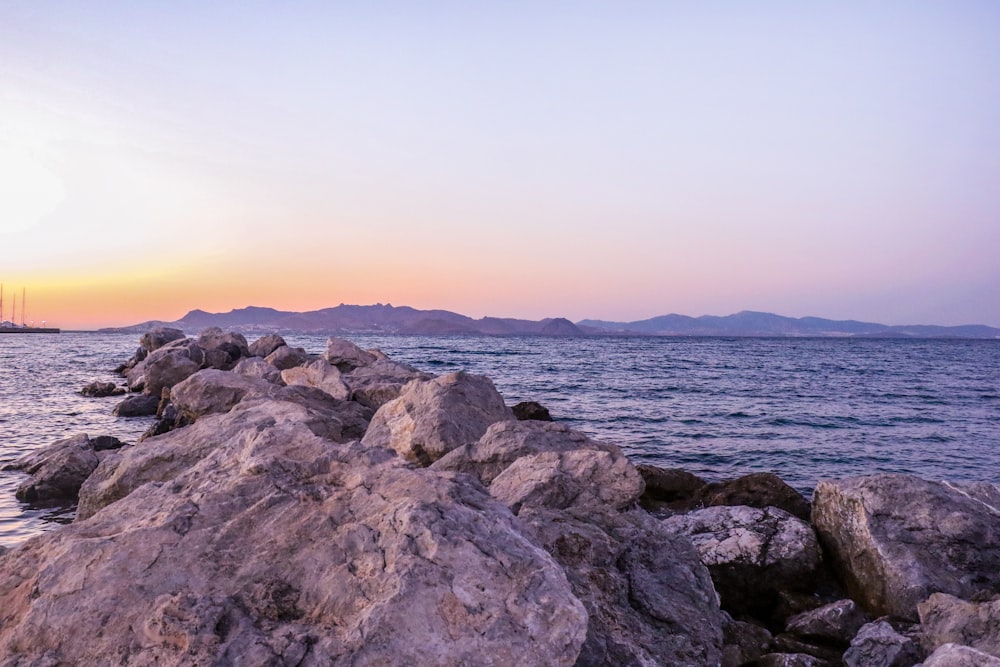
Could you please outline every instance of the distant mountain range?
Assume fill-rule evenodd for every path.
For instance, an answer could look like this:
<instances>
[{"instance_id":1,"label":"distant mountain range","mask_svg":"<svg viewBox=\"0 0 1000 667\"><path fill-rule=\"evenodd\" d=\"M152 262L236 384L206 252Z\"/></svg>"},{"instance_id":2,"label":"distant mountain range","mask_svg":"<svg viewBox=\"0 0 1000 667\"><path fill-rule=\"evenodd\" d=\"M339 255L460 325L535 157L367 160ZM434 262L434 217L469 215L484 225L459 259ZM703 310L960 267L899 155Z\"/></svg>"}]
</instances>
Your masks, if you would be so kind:
<instances>
[{"instance_id":1,"label":"distant mountain range","mask_svg":"<svg viewBox=\"0 0 1000 667\"><path fill-rule=\"evenodd\" d=\"M360 333L434 335L536 335L559 336L609 335L688 336L873 337L909 337L1000 338L1000 329L983 325L947 326L925 325L894 326L850 320L830 320L816 317L792 318L769 313L745 311L731 315L692 317L674 314L633 322L611 322L599 320L585 320L575 323L563 318L549 318L538 321L489 317L475 319L446 310L424 310L380 304L363 306L342 304L336 307L307 312L291 312L259 307L248 307L224 313L210 313L196 309L175 322L151 321L127 327L100 330L141 333L158 326L176 327L190 334L212 326L252 334L273 333L296 334L356 334Z\"/></svg>"}]
</instances>

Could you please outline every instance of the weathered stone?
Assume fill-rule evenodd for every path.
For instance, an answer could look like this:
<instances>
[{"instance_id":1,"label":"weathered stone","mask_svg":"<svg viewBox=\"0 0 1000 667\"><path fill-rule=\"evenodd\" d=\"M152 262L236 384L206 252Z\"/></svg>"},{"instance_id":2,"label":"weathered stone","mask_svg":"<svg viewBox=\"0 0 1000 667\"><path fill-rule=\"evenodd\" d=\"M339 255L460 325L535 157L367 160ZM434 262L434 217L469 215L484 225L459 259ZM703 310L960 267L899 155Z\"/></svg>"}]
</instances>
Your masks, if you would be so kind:
<instances>
[{"instance_id":1,"label":"weathered stone","mask_svg":"<svg viewBox=\"0 0 1000 667\"><path fill-rule=\"evenodd\" d=\"M98 465L99 459L94 451L86 434L81 434L55 442L46 447L34 451L4 466L3 470L19 470L31 476L17 487L14 495L21 501L32 503L41 503L58 500L72 500L76 498L82 484Z\"/></svg>"},{"instance_id":2,"label":"weathered stone","mask_svg":"<svg viewBox=\"0 0 1000 667\"><path fill-rule=\"evenodd\" d=\"M126 398L116 405L113 411L113 415L121 417L139 417L156 415L158 406L160 401L159 396L154 396L147 394L137 394Z\"/></svg>"},{"instance_id":3,"label":"weathered stone","mask_svg":"<svg viewBox=\"0 0 1000 667\"><path fill-rule=\"evenodd\" d=\"M853 600L843 599L797 615L789 619L785 631L804 638L815 639L847 645L863 626L871 620L857 605Z\"/></svg>"},{"instance_id":4,"label":"weathered stone","mask_svg":"<svg viewBox=\"0 0 1000 667\"><path fill-rule=\"evenodd\" d=\"M399 397L404 386L414 380L428 380L434 377L429 374L420 372L411 366L383 358L379 358L370 364L358 367L341 377L351 390L351 399L376 410L386 403Z\"/></svg>"},{"instance_id":5,"label":"weathered stone","mask_svg":"<svg viewBox=\"0 0 1000 667\"><path fill-rule=\"evenodd\" d=\"M587 614L557 563L521 535L521 523L468 476L409 468L389 451L357 444L339 445L314 434L302 421L309 411L288 402L257 401L150 440L117 456L122 466L133 456L152 456L164 467L117 501L59 530L38 537L0 557L0 655L13 656L16 664L319 665L574 665L587 634ZM698 617L689 624L703 635L705 620ZM651 558L664 548L660 541L648 545ZM673 641L689 642L684 626ZM662 613L682 614L668 606Z\"/></svg>"},{"instance_id":6,"label":"weathered stone","mask_svg":"<svg viewBox=\"0 0 1000 667\"><path fill-rule=\"evenodd\" d=\"M196 343L205 351L206 356L203 366L207 368L214 368L222 370L231 370L240 359L251 356L247 342L242 334L231 332L224 332L220 327L210 327L200 333Z\"/></svg>"},{"instance_id":7,"label":"weathered stone","mask_svg":"<svg viewBox=\"0 0 1000 667\"><path fill-rule=\"evenodd\" d=\"M330 364L336 366L341 371L347 373L359 367L370 365L378 359L376 355L362 349L353 343L339 338L332 337L327 340L327 348L324 357Z\"/></svg>"},{"instance_id":8,"label":"weathered stone","mask_svg":"<svg viewBox=\"0 0 1000 667\"><path fill-rule=\"evenodd\" d=\"M166 344L153 352L138 366L132 372L142 369L144 380L143 392L158 398L164 388L169 388L197 372L202 366L205 360L205 351L195 343L187 339L182 339ZM132 374L130 372L129 379L131 385Z\"/></svg>"},{"instance_id":9,"label":"weathered stone","mask_svg":"<svg viewBox=\"0 0 1000 667\"><path fill-rule=\"evenodd\" d=\"M922 642L925 648L931 651L946 643L962 644L1000 658L1000 598L980 603L966 601L944 593L937 593L918 605L918 609L922 631Z\"/></svg>"},{"instance_id":10,"label":"weathered stone","mask_svg":"<svg viewBox=\"0 0 1000 667\"><path fill-rule=\"evenodd\" d=\"M937 648L923 663L923 667L1000 667L1000 658L996 657L973 648L952 643L948 643Z\"/></svg>"},{"instance_id":11,"label":"weathered stone","mask_svg":"<svg viewBox=\"0 0 1000 667\"><path fill-rule=\"evenodd\" d=\"M689 472L679 469L666 469L648 464L637 464L636 468L643 477L645 484L645 490L641 500L643 507L651 511L659 511L663 509L682 509L687 510L695 508L692 500L697 492L708 483L704 480Z\"/></svg>"},{"instance_id":12,"label":"weathered stone","mask_svg":"<svg viewBox=\"0 0 1000 667\"><path fill-rule=\"evenodd\" d=\"M668 530L689 536L709 569L725 610L737 617L748 615L766 622L779 622L776 603L779 591L810 591L822 564L820 547L811 526L782 510L772 507L761 509L742 506L718 506L667 518L662 521Z\"/></svg>"},{"instance_id":13,"label":"weathered stone","mask_svg":"<svg viewBox=\"0 0 1000 667\"><path fill-rule=\"evenodd\" d=\"M912 667L921 661L925 654L914 639L901 633L886 620L878 620L862 627L843 656L844 667Z\"/></svg>"},{"instance_id":14,"label":"weathered stone","mask_svg":"<svg viewBox=\"0 0 1000 667\"><path fill-rule=\"evenodd\" d=\"M117 386L114 382L97 381L93 381L84 386L81 390L81 395L89 397L106 397L122 395L126 393L126 388Z\"/></svg>"},{"instance_id":15,"label":"weathered stone","mask_svg":"<svg viewBox=\"0 0 1000 667\"><path fill-rule=\"evenodd\" d=\"M668 532L643 510L620 512L588 505L563 511L525 507L519 516L525 527L525 534L545 549L563 566L576 597L583 602L589 616L586 639L575 666L624 665L717 665L721 657L722 617L708 574L688 540Z\"/></svg>"},{"instance_id":16,"label":"weathered stone","mask_svg":"<svg viewBox=\"0 0 1000 667\"><path fill-rule=\"evenodd\" d=\"M286 342L280 335L274 334L269 334L259 338L249 345L249 352L252 357L267 357L280 347L285 346Z\"/></svg>"},{"instance_id":17,"label":"weathered stone","mask_svg":"<svg viewBox=\"0 0 1000 667\"><path fill-rule=\"evenodd\" d=\"M259 357L249 357L241 359L232 370L233 373L250 377L260 378L272 383L280 385L285 384L281 378L281 371L271 364Z\"/></svg>"},{"instance_id":18,"label":"weathered stone","mask_svg":"<svg viewBox=\"0 0 1000 667\"><path fill-rule=\"evenodd\" d=\"M302 347L294 348L283 346L278 348L266 357L265 361L281 371L303 365L309 362L311 358Z\"/></svg>"},{"instance_id":19,"label":"weathered stone","mask_svg":"<svg viewBox=\"0 0 1000 667\"><path fill-rule=\"evenodd\" d=\"M343 380L340 371L323 359L317 359L303 366L298 366L281 371L281 379L287 385L291 386L298 385L312 387L319 389L339 400L345 400L349 398L351 392Z\"/></svg>"},{"instance_id":20,"label":"weathered stone","mask_svg":"<svg viewBox=\"0 0 1000 667\"><path fill-rule=\"evenodd\" d=\"M755 624L732 619L728 614L724 614L723 635L723 647L721 663L721 667L740 667L757 659L770 652L772 637L771 633L765 628Z\"/></svg>"},{"instance_id":21,"label":"weathered stone","mask_svg":"<svg viewBox=\"0 0 1000 667\"><path fill-rule=\"evenodd\" d=\"M770 507L777 507L805 521L809 521L811 509L809 502L800 494L773 473L753 473L732 480L710 483L697 490L693 498L694 505L704 507L726 505L732 506L739 505L761 508Z\"/></svg>"},{"instance_id":22,"label":"weathered stone","mask_svg":"<svg viewBox=\"0 0 1000 667\"><path fill-rule=\"evenodd\" d=\"M103 451L119 449L127 445L128 444L112 436L103 435L90 438L89 441L90 447L95 451Z\"/></svg>"},{"instance_id":23,"label":"weathered stone","mask_svg":"<svg viewBox=\"0 0 1000 667\"><path fill-rule=\"evenodd\" d=\"M225 412L246 398L258 398L274 395L281 387L262 379L250 377L216 369L206 369L198 372L171 388L170 401L187 421L194 421L207 414Z\"/></svg>"},{"instance_id":24,"label":"weathered stone","mask_svg":"<svg viewBox=\"0 0 1000 667\"><path fill-rule=\"evenodd\" d=\"M184 332L176 328L164 327L158 327L147 332L140 337L140 346L148 353L156 350L173 341L185 338Z\"/></svg>"},{"instance_id":25,"label":"weathered stone","mask_svg":"<svg viewBox=\"0 0 1000 667\"><path fill-rule=\"evenodd\" d=\"M813 521L852 597L873 614L888 614L915 621L917 617L917 604L937 591L967 598L983 592L1000 592L1000 510L960 488L905 475L883 474L837 481L821 481L817 487L813 502Z\"/></svg>"},{"instance_id":26,"label":"weathered stone","mask_svg":"<svg viewBox=\"0 0 1000 667\"><path fill-rule=\"evenodd\" d=\"M364 421L356 422L363 407L336 401L324 393L302 387L276 388L274 399L249 399L244 403L238 403L230 410L206 415L188 427L144 440L142 446L113 453L102 461L80 490L80 502L77 515L80 519L88 518L101 508L126 496L144 484L168 482L213 454L225 443L233 443L266 431L273 437L285 430L300 426L317 436L330 441L345 441L356 437L363 428ZM232 374L209 369L201 372L207 374Z\"/></svg>"},{"instance_id":27,"label":"weathered stone","mask_svg":"<svg viewBox=\"0 0 1000 667\"><path fill-rule=\"evenodd\" d=\"M586 449L620 452L617 447L591 439L590 437L563 424L534 421L503 420L490 425L477 442L454 449L431 465L438 469L459 471L476 475L487 486L505 469L520 457L547 452L565 452Z\"/></svg>"},{"instance_id":28,"label":"weathered stone","mask_svg":"<svg viewBox=\"0 0 1000 667\"><path fill-rule=\"evenodd\" d=\"M591 506L623 509L635 504L643 489L643 479L621 452L581 449L556 453L552 451L520 457L493 480L489 488L491 495L505 503L517 514L524 506L543 507L554 509Z\"/></svg>"},{"instance_id":29,"label":"weathered stone","mask_svg":"<svg viewBox=\"0 0 1000 667\"><path fill-rule=\"evenodd\" d=\"M398 398L382 406L375 414L363 441L367 445L391 448L407 459L425 466L440 458L450 450L477 441L492 423L512 418L512 414L490 380L486 377L457 372L427 381L413 381L406 386Z\"/></svg>"},{"instance_id":30,"label":"weathered stone","mask_svg":"<svg viewBox=\"0 0 1000 667\"><path fill-rule=\"evenodd\" d=\"M536 401L524 401L513 406L512 410L516 419L521 420L553 421L549 410Z\"/></svg>"}]
</instances>

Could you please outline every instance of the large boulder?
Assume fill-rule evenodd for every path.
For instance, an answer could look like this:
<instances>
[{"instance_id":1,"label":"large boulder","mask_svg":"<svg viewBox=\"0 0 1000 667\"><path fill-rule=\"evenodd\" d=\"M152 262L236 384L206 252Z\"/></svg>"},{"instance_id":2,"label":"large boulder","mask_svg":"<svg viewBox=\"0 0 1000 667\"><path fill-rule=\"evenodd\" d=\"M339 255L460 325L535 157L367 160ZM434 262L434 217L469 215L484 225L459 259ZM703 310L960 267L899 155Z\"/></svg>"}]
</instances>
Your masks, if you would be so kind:
<instances>
[{"instance_id":1,"label":"large boulder","mask_svg":"<svg viewBox=\"0 0 1000 667\"><path fill-rule=\"evenodd\" d=\"M399 397L403 387L413 380L428 380L433 377L429 374L421 372L411 366L380 357L369 364L357 367L341 376L351 391L351 399L376 410L386 403Z\"/></svg>"},{"instance_id":2,"label":"large boulder","mask_svg":"<svg viewBox=\"0 0 1000 667\"><path fill-rule=\"evenodd\" d=\"M1000 658L991 655L970 647L949 643L939 647L922 663L924 667L1000 667Z\"/></svg>"},{"instance_id":3,"label":"large boulder","mask_svg":"<svg viewBox=\"0 0 1000 667\"><path fill-rule=\"evenodd\" d=\"M17 487L14 495L21 501L32 503L75 500L82 485L99 464L99 459L87 434L78 434L32 452L6 465L1 469L21 471L31 476Z\"/></svg>"},{"instance_id":4,"label":"large boulder","mask_svg":"<svg viewBox=\"0 0 1000 667\"><path fill-rule=\"evenodd\" d=\"M160 401L160 397L148 394L137 394L126 398L116 405L112 412L115 416L128 418L150 416L156 415Z\"/></svg>"},{"instance_id":5,"label":"large boulder","mask_svg":"<svg viewBox=\"0 0 1000 667\"><path fill-rule=\"evenodd\" d=\"M842 599L802 613L787 620L786 631L804 639L829 643L846 647L864 625L871 621L867 615L852 599Z\"/></svg>"},{"instance_id":6,"label":"large boulder","mask_svg":"<svg viewBox=\"0 0 1000 667\"><path fill-rule=\"evenodd\" d=\"M387 403L377 410L363 440L367 445L385 447L395 450L408 460L425 466L440 458L451 450L477 441L492 423L513 418L511 411L488 378L459 371L427 381L414 380L407 385L399 397Z\"/></svg>"},{"instance_id":7,"label":"large boulder","mask_svg":"<svg viewBox=\"0 0 1000 667\"><path fill-rule=\"evenodd\" d=\"M777 507L805 521L810 519L810 504L803 496L773 473L762 472L749 474L732 480L709 483L698 489L693 495L692 502L695 507L704 507L725 505L730 506L740 505L760 508Z\"/></svg>"},{"instance_id":8,"label":"large boulder","mask_svg":"<svg viewBox=\"0 0 1000 667\"><path fill-rule=\"evenodd\" d=\"M842 658L845 667L912 667L921 661L925 654L911 632L902 632L887 620L881 619L862 626Z\"/></svg>"},{"instance_id":9,"label":"large boulder","mask_svg":"<svg viewBox=\"0 0 1000 667\"><path fill-rule=\"evenodd\" d=\"M294 348L287 346L282 346L277 348L270 354L265 357L265 361L282 371L291 368L304 365L311 360L310 355L302 347Z\"/></svg>"},{"instance_id":10,"label":"large boulder","mask_svg":"<svg viewBox=\"0 0 1000 667\"><path fill-rule=\"evenodd\" d=\"M299 385L317 388L339 400L347 400L350 396L350 390L343 380L340 371L325 360L321 358L308 363L304 366L298 366L281 371L281 381L288 386L295 386Z\"/></svg>"},{"instance_id":11,"label":"large boulder","mask_svg":"<svg viewBox=\"0 0 1000 667\"><path fill-rule=\"evenodd\" d=\"M640 509L624 512L593 506L557 510L526 506L519 516L526 534L562 564L576 597L582 601L589 616L586 639L575 666L592 667L607 665L718 665L721 657L723 617L708 573L688 540L667 531L652 517ZM515 664L534 664L527 660Z\"/></svg>"},{"instance_id":12,"label":"large boulder","mask_svg":"<svg viewBox=\"0 0 1000 667\"><path fill-rule=\"evenodd\" d=\"M988 493L984 487L972 492L949 484L927 481L908 475L883 474L819 483L813 497L813 522L851 596L874 615L893 615L913 621L918 620L917 605L934 593L943 592L967 599L978 594L1000 592L1000 509L975 495Z\"/></svg>"},{"instance_id":13,"label":"large boulder","mask_svg":"<svg viewBox=\"0 0 1000 667\"><path fill-rule=\"evenodd\" d=\"M249 351L251 356L256 357L266 357L279 348L286 345L286 341L280 335L274 334L269 334L261 337L249 345Z\"/></svg>"},{"instance_id":14,"label":"large boulder","mask_svg":"<svg viewBox=\"0 0 1000 667\"><path fill-rule=\"evenodd\" d=\"M104 381L92 381L84 386L81 390L82 395L88 397L93 397L97 398L123 395L127 390L123 387L117 386L114 382Z\"/></svg>"},{"instance_id":15,"label":"large boulder","mask_svg":"<svg viewBox=\"0 0 1000 667\"><path fill-rule=\"evenodd\" d=\"M349 372L359 367L374 363L380 357L374 353L364 350L351 342L340 338L330 337L327 342L327 348L323 358L343 372Z\"/></svg>"},{"instance_id":16,"label":"large boulder","mask_svg":"<svg viewBox=\"0 0 1000 667\"><path fill-rule=\"evenodd\" d=\"M708 484L705 480L685 470L673 468L663 468L650 464L637 464L636 468L643 477L645 484L645 490L641 500L643 507L652 512L664 512L668 515L674 510L690 510L696 507L694 496Z\"/></svg>"},{"instance_id":17,"label":"large boulder","mask_svg":"<svg viewBox=\"0 0 1000 667\"><path fill-rule=\"evenodd\" d=\"M711 574L725 610L737 617L749 616L765 622L780 622L779 596L786 592L810 592L814 587L822 565L822 555L815 533L809 524L780 509L771 507L762 509L743 506L717 506L663 519L663 524L668 530L688 536L694 543Z\"/></svg>"},{"instance_id":18,"label":"large boulder","mask_svg":"<svg viewBox=\"0 0 1000 667\"><path fill-rule=\"evenodd\" d=\"M197 372L170 389L170 402L187 421L194 421L207 414L226 412L245 398L255 398L273 396L281 387L260 378L252 377L215 369L205 369Z\"/></svg>"},{"instance_id":19,"label":"large boulder","mask_svg":"<svg viewBox=\"0 0 1000 667\"><path fill-rule=\"evenodd\" d=\"M505 503L517 514L525 506L545 507L555 509L590 506L623 509L635 504L643 490L642 478L632 465L620 451L616 452L587 449L559 452L552 451L520 457L493 480L489 487L491 495Z\"/></svg>"},{"instance_id":20,"label":"large boulder","mask_svg":"<svg viewBox=\"0 0 1000 667\"><path fill-rule=\"evenodd\" d=\"M280 385L284 383L281 377L282 371L262 358L254 356L241 359L232 370L233 373L250 377L260 378L272 383Z\"/></svg>"},{"instance_id":21,"label":"large boulder","mask_svg":"<svg viewBox=\"0 0 1000 667\"><path fill-rule=\"evenodd\" d=\"M211 327L201 332L197 340L197 345L205 351L204 367L225 370L231 370L240 359L251 356L246 339L242 334L231 332L224 332L220 327Z\"/></svg>"},{"instance_id":22,"label":"large boulder","mask_svg":"<svg viewBox=\"0 0 1000 667\"><path fill-rule=\"evenodd\" d=\"M454 449L432 464L435 469L452 470L474 474L487 486L502 472L519 458L545 452L566 452L583 449L601 450L621 453L616 446L600 442L563 424L550 422L506 420L491 424L478 441Z\"/></svg>"},{"instance_id":23,"label":"large boulder","mask_svg":"<svg viewBox=\"0 0 1000 667\"><path fill-rule=\"evenodd\" d=\"M1000 658L1000 597L988 602L969 602L944 593L937 593L917 606L921 624L923 645L929 650L933 650L944 644L951 643L965 645Z\"/></svg>"},{"instance_id":24,"label":"large boulder","mask_svg":"<svg viewBox=\"0 0 1000 667\"><path fill-rule=\"evenodd\" d=\"M164 388L170 388L200 370L205 362L205 351L196 343L189 339L181 339L167 344L153 352L130 372L127 377L131 388L135 373L141 372L143 381L143 392L158 397Z\"/></svg>"},{"instance_id":25,"label":"large boulder","mask_svg":"<svg viewBox=\"0 0 1000 667\"><path fill-rule=\"evenodd\" d=\"M521 523L468 476L412 468L383 448L337 443L315 434L287 402L259 401L150 440L128 452L130 457L152 447L164 468L120 499L62 529L40 536L0 556L0 652L10 664L361 665L574 665L587 635L588 615L558 564L521 534ZM681 612L666 604L661 611L672 622ZM646 551L652 559L663 544ZM680 632L673 641L691 641ZM647 576L665 577L655 568Z\"/></svg>"},{"instance_id":26,"label":"large boulder","mask_svg":"<svg viewBox=\"0 0 1000 667\"><path fill-rule=\"evenodd\" d=\"M723 634L723 645L721 663L721 667L740 667L745 664L752 663L757 659L769 653L773 639L771 633L765 628L756 624L735 620L724 613Z\"/></svg>"},{"instance_id":27,"label":"large boulder","mask_svg":"<svg viewBox=\"0 0 1000 667\"><path fill-rule=\"evenodd\" d=\"M177 340L185 338L184 332L179 329L168 327L157 327L143 334L140 338L140 346L147 354L154 351L167 344Z\"/></svg>"}]
</instances>

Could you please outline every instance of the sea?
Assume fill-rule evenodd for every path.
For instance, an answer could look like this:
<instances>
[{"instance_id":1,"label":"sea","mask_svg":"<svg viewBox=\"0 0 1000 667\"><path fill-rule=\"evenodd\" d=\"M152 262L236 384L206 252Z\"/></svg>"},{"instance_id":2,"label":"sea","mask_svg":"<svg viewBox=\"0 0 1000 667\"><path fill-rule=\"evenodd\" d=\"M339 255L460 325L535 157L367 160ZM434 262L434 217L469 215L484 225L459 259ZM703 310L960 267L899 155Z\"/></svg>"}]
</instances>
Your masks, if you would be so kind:
<instances>
[{"instance_id":1,"label":"sea","mask_svg":"<svg viewBox=\"0 0 1000 667\"><path fill-rule=\"evenodd\" d=\"M436 375L461 370L489 376L509 405L532 399L547 407L555 419L603 441L618 444L634 462L682 468L713 482L759 471L772 471L808 497L820 479L888 472L908 473L935 480L1000 482L1000 340L819 338L554 337L408 336L355 335L346 337L364 348L377 347L395 359ZM35 449L76 434L112 435L131 443L151 425L152 418L116 418L111 413L120 398L85 398L79 390L93 380L123 381L112 370L135 353L139 341L135 334L63 333L0 336L0 466ZM14 493L24 474L0 471L0 546L10 546L73 519L73 506L32 507L15 500ZM288 343L315 354L325 351L327 336L285 336Z\"/></svg>"}]
</instances>

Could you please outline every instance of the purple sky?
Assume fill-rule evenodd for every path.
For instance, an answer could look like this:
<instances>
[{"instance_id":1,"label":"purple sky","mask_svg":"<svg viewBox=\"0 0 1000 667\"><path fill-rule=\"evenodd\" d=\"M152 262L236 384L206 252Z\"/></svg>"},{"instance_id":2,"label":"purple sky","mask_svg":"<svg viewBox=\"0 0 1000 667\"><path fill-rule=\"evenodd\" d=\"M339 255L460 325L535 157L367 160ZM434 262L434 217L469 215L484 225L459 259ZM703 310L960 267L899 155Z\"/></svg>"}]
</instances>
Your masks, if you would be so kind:
<instances>
[{"instance_id":1,"label":"purple sky","mask_svg":"<svg viewBox=\"0 0 1000 667\"><path fill-rule=\"evenodd\" d=\"M381 301L481 315L636 320L672 312L721 315L745 309L885 323L1000 323L1000 2L506 2L500 3L172 2L6 2L0 5L0 277L9 292L26 284L40 315L68 326L99 326L181 316L188 309L226 310L251 304L296 309Z\"/></svg>"}]
</instances>

